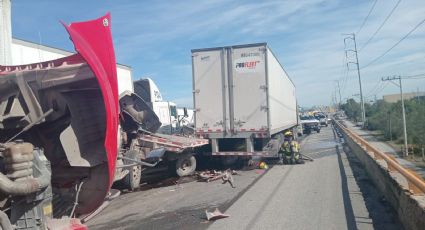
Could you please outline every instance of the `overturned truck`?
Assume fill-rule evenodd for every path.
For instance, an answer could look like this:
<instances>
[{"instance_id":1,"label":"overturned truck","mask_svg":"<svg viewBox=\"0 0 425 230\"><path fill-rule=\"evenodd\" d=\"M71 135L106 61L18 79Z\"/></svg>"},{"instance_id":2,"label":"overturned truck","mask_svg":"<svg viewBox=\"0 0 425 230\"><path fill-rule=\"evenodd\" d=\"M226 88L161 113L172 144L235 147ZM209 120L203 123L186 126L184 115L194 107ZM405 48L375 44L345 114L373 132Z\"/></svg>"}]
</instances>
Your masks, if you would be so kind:
<instances>
[{"instance_id":1,"label":"overturned truck","mask_svg":"<svg viewBox=\"0 0 425 230\"><path fill-rule=\"evenodd\" d=\"M0 193L3 199L1 206L1 215L9 217L1 222L3 229L8 229L9 225L17 229L46 229L52 217L75 216L93 211L103 202L113 182L118 145L117 139L118 123L118 100L115 59L110 28L110 19L108 15L93 21L64 25L77 51L75 55L51 61L19 66L0 66L0 107L1 111L0 122L1 154Z\"/></svg>"},{"instance_id":2,"label":"overturned truck","mask_svg":"<svg viewBox=\"0 0 425 230\"><path fill-rule=\"evenodd\" d=\"M66 226L70 229L83 229L78 220L73 218L92 213L103 203L113 183L121 179L131 189L138 187L140 182L140 173L144 168L153 167L164 161L175 163L177 174L185 175L193 171L193 148L207 144L207 140L178 137L154 134L160 125L158 118L142 99L131 92L126 92L119 97L115 58L110 27L110 16L108 14L95 20L64 25L69 34L77 53L71 56L46 62L17 66L0 66L0 229L55 229Z\"/></svg>"}]
</instances>

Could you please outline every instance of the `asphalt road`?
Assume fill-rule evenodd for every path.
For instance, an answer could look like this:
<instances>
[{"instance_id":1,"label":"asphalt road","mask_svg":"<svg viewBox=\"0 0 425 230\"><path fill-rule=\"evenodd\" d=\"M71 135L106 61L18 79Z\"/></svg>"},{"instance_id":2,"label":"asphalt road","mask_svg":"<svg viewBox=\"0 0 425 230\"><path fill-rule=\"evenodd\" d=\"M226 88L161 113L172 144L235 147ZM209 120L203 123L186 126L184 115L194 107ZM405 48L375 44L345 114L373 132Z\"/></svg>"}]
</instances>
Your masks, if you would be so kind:
<instances>
[{"instance_id":1,"label":"asphalt road","mask_svg":"<svg viewBox=\"0 0 425 230\"><path fill-rule=\"evenodd\" d=\"M211 222L206 221L205 209L212 211L216 208L224 210L230 206L238 197L258 180L266 172L263 170L250 170L248 171L238 171L238 175L233 176L236 188L233 188L227 183L223 185L221 180L215 181L209 183L203 182L198 182L193 178L186 178L178 180L175 178L170 178L159 183L146 185L142 186L140 191L125 193L113 200L109 206L98 215L86 223L90 229L179 229L206 229Z\"/></svg>"},{"instance_id":2,"label":"asphalt road","mask_svg":"<svg viewBox=\"0 0 425 230\"><path fill-rule=\"evenodd\" d=\"M236 188L231 188L229 184L223 184L219 181L208 183L192 181L188 178L183 181L177 181L170 179L153 187L145 186L141 191L124 194L116 199L101 213L87 223L90 229L252 229L402 229L400 224L394 212L374 188L359 163L334 135L331 127L326 127L318 134L312 134L304 138L300 145L302 153L315 159L303 165L275 165L264 173L260 170L242 171L235 178ZM231 217L209 222L205 218L205 209L212 210L217 207Z\"/></svg>"},{"instance_id":3,"label":"asphalt road","mask_svg":"<svg viewBox=\"0 0 425 230\"><path fill-rule=\"evenodd\" d=\"M208 229L334 229L401 229L400 224L389 206L379 195L356 160L351 157L349 150L345 149L334 135L332 129L328 127L322 129L321 133L308 136L301 146L301 152L314 158L314 162L309 162L303 165L275 166L231 206L226 212L231 217L214 222Z\"/></svg>"}]
</instances>

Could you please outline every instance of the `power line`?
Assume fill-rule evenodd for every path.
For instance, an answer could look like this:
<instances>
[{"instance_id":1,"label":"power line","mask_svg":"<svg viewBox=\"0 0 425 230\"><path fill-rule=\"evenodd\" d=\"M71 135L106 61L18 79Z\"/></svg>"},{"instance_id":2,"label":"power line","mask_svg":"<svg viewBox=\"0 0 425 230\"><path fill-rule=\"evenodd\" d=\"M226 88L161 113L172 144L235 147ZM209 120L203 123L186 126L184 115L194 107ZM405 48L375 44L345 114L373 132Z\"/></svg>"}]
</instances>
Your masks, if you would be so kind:
<instances>
[{"instance_id":1,"label":"power line","mask_svg":"<svg viewBox=\"0 0 425 230\"><path fill-rule=\"evenodd\" d=\"M375 90L376 90L381 86L382 82L380 79L374 86L366 95L367 95L369 96L374 94Z\"/></svg>"},{"instance_id":2,"label":"power line","mask_svg":"<svg viewBox=\"0 0 425 230\"><path fill-rule=\"evenodd\" d=\"M360 32L368 19L376 4L378 0L375 0L365 19L364 19L362 24L356 33L357 34Z\"/></svg>"},{"instance_id":3,"label":"power line","mask_svg":"<svg viewBox=\"0 0 425 230\"><path fill-rule=\"evenodd\" d=\"M402 76L403 79L420 79L425 78L425 73L421 74L419 74L407 76Z\"/></svg>"},{"instance_id":4,"label":"power line","mask_svg":"<svg viewBox=\"0 0 425 230\"><path fill-rule=\"evenodd\" d=\"M398 1L391 11L387 16L383 22L374 33L366 42L359 50L359 51L363 51L361 50L366 47L369 43L383 27L388 20L392 15L398 6L401 1L402 0L398 0Z\"/></svg>"},{"instance_id":5,"label":"power line","mask_svg":"<svg viewBox=\"0 0 425 230\"><path fill-rule=\"evenodd\" d=\"M384 56L388 53L394 48L398 45L412 33L425 22L425 19L424 19L419 23L410 31L397 42L391 47L382 54L367 64L361 67L361 69L363 69L367 67L375 62Z\"/></svg>"},{"instance_id":6,"label":"power line","mask_svg":"<svg viewBox=\"0 0 425 230\"><path fill-rule=\"evenodd\" d=\"M387 86L389 83L387 82L381 86L382 87L377 90L376 91L374 94L378 94L382 92Z\"/></svg>"},{"instance_id":7,"label":"power line","mask_svg":"<svg viewBox=\"0 0 425 230\"><path fill-rule=\"evenodd\" d=\"M373 96L371 95L376 95L380 93L387 87L388 83L389 82L381 82L383 81L379 82L382 84L377 84L377 86L372 90L371 90L367 96L368 97Z\"/></svg>"},{"instance_id":8,"label":"power line","mask_svg":"<svg viewBox=\"0 0 425 230\"><path fill-rule=\"evenodd\" d=\"M341 87L343 92L344 92L346 85L347 78L348 72L347 67L346 69L346 64L347 60L346 59L345 53L344 51L342 58L341 76L340 78L342 81L342 87Z\"/></svg>"}]
</instances>

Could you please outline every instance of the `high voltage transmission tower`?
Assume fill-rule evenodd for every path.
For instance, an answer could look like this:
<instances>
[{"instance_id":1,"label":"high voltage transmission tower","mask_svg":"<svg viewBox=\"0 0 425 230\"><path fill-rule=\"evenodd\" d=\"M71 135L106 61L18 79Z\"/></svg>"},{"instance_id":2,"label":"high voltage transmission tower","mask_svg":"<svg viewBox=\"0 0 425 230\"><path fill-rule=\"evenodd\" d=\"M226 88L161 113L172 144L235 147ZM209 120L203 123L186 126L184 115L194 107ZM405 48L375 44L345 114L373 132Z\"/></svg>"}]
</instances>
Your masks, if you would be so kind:
<instances>
[{"instance_id":1,"label":"high voltage transmission tower","mask_svg":"<svg viewBox=\"0 0 425 230\"><path fill-rule=\"evenodd\" d=\"M352 52L355 54L356 62L347 61L347 67L349 70L349 64L355 64L357 68L358 77L359 83L360 97L361 105L362 123L363 123L362 126L364 129L366 122L365 109L364 102L361 77L359 63L357 47L355 34L353 33L349 34L344 34L344 35L348 36L344 38L344 44L346 48L346 40L349 39L353 40L354 44L354 50L350 49L345 51L347 59L348 59L348 55L347 54L348 52Z\"/></svg>"}]
</instances>

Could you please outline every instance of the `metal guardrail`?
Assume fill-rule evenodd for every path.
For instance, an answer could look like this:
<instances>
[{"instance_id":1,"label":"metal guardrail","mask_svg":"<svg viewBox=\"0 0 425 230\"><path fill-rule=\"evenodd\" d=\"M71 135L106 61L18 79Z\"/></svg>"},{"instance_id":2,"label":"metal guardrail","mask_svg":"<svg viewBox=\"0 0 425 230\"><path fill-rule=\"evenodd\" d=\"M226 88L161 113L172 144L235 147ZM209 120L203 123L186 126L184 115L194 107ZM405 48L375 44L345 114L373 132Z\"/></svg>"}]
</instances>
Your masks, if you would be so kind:
<instances>
[{"instance_id":1,"label":"metal guardrail","mask_svg":"<svg viewBox=\"0 0 425 230\"><path fill-rule=\"evenodd\" d=\"M399 173L407 180L408 184L408 189L413 195L425 194L425 181L417 176L406 169L396 161L383 152L379 150L373 146L357 134L351 130L343 126L340 122L335 120L335 124L347 135L353 140L359 144L373 159L378 160L383 159L387 164L387 171L392 172L396 171Z\"/></svg>"}]
</instances>

